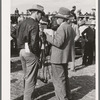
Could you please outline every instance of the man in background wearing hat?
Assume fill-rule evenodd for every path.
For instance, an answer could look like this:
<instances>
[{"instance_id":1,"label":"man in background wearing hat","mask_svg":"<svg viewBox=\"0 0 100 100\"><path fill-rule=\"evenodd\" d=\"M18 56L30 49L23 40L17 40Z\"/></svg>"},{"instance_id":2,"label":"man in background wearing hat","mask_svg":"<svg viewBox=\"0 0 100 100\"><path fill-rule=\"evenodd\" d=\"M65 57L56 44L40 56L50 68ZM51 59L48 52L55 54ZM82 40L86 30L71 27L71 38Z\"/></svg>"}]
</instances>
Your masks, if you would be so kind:
<instances>
[{"instance_id":1,"label":"man in background wearing hat","mask_svg":"<svg viewBox=\"0 0 100 100\"><path fill-rule=\"evenodd\" d=\"M82 65L86 65L85 66L93 64L93 50L95 46L95 22L94 24L92 20L92 22L87 24L89 25L88 28L85 29L82 33L83 38L85 39L84 51L83 55L84 53L83 57L83 60Z\"/></svg>"},{"instance_id":2,"label":"man in background wearing hat","mask_svg":"<svg viewBox=\"0 0 100 100\"><path fill-rule=\"evenodd\" d=\"M77 18L75 13L76 7L77 6L73 6L71 12L71 13L74 17L74 21L76 25L77 23Z\"/></svg>"},{"instance_id":3,"label":"man in background wearing hat","mask_svg":"<svg viewBox=\"0 0 100 100\"><path fill-rule=\"evenodd\" d=\"M22 100L32 100L33 96L32 98L32 93L34 92L35 84L36 84L37 76L39 65L39 57L40 53L39 42L39 27L38 23L42 17L43 14L44 16L44 10L43 12L44 8L42 6L38 5L32 5L34 6L30 9L28 9L31 13L31 14L30 18L28 18L21 23L18 30L18 34L17 39L18 47L20 51L20 56L23 70L24 74L24 86L25 84L24 89L25 87L24 94L24 99ZM27 47L29 48L26 48Z\"/></svg>"},{"instance_id":4,"label":"man in background wearing hat","mask_svg":"<svg viewBox=\"0 0 100 100\"><path fill-rule=\"evenodd\" d=\"M70 92L69 80L68 75L68 65L71 48L71 46L74 42L74 38L73 34L74 30L73 29L69 23L70 23L70 10L66 8L62 7L59 10L58 14L54 16L57 18L57 23L59 24L59 28L58 26L56 33L53 37L46 33L47 39L47 41L51 43L52 45L51 56L52 72L51 70L52 76L52 80L55 88L55 92L57 100L69 100L71 99Z\"/></svg>"}]
</instances>

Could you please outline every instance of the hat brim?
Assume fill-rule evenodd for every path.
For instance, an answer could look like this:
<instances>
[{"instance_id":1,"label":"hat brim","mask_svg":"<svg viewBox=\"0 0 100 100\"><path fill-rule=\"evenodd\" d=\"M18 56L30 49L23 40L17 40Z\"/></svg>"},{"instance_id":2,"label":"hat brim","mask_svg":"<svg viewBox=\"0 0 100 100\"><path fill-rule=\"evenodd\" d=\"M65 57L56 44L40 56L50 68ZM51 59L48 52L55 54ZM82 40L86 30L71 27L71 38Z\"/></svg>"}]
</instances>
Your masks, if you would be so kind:
<instances>
[{"instance_id":1,"label":"hat brim","mask_svg":"<svg viewBox=\"0 0 100 100\"><path fill-rule=\"evenodd\" d=\"M58 18L69 19L69 17L59 16L61 15L56 15L52 17Z\"/></svg>"},{"instance_id":2,"label":"hat brim","mask_svg":"<svg viewBox=\"0 0 100 100\"><path fill-rule=\"evenodd\" d=\"M42 13L43 16L46 14L42 11L38 9L34 9L32 8L27 10L31 12L32 11L40 11L38 12Z\"/></svg>"},{"instance_id":3,"label":"hat brim","mask_svg":"<svg viewBox=\"0 0 100 100\"><path fill-rule=\"evenodd\" d=\"M52 17L58 18L69 19L70 19L74 16L71 15L67 16L56 14L58 15L56 15Z\"/></svg>"}]
</instances>

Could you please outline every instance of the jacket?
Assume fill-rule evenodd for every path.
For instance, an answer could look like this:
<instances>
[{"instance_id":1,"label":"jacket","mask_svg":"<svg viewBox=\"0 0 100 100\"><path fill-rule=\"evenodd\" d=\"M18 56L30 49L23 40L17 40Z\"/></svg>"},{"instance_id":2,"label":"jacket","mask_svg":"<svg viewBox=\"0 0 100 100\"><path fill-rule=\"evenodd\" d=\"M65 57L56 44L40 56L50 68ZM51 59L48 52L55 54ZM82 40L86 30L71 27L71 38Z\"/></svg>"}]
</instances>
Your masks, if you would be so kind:
<instances>
[{"instance_id":1,"label":"jacket","mask_svg":"<svg viewBox=\"0 0 100 100\"><path fill-rule=\"evenodd\" d=\"M70 59L71 47L73 45L74 41L74 35L72 34L75 34L73 28L66 22L65 22L61 24L58 28L56 32L56 35L53 37L52 37L49 35L47 35L47 41L51 43L52 44L51 57L51 63L58 64L63 64L68 63L69 59Z\"/></svg>"},{"instance_id":2,"label":"jacket","mask_svg":"<svg viewBox=\"0 0 100 100\"><path fill-rule=\"evenodd\" d=\"M83 38L86 38L88 42L95 42L95 29L93 29L90 27L89 27L85 29L82 33ZM85 34L86 34L86 35L85 36Z\"/></svg>"},{"instance_id":3,"label":"jacket","mask_svg":"<svg viewBox=\"0 0 100 100\"><path fill-rule=\"evenodd\" d=\"M31 18L28 18L25 20L19 25L17 33L17 44L19 49L24 49L25 47L25 43L28 42L29 47L30 51L38 56L39 56L40 52L39 45L39 29L38 22Z\"/></svg>"}]
</instances>

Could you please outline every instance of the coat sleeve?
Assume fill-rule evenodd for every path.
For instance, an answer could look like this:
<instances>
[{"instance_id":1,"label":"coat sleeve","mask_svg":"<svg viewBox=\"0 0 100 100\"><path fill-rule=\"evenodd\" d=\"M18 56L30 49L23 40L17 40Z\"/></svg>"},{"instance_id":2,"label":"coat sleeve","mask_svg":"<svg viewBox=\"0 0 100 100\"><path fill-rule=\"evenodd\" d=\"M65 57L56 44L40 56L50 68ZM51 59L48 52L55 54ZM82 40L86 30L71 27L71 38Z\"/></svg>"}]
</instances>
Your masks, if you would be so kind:
<instances>
[{"instance_id":1,"label":"coat sleeve","mask_svg":"<svg viewBox=\"0 0 100 100\"><path fill-rule=\"evenodd\" d=\"M32 26L30 31L29 34L29 42L30 40L29 44L31 51L36 52L37 52L37 48L39 47L39 32L38 27L39 26L35 25L33 26Z\"/></svg>"},{"instance_id":2,"label":"coat sleeve","mask_svg":"<svg viewBox=\"0 0 100 100\"><path fill-rule=\"evenodd\" d=\"M47 41L51 43L53 45L57 47L61 47L64 42L65 35L65 31L64 31L63 27L59 27L57 31L57 32L53 37L47 34L46 35L47 37Z\"/></svg>"},{"instance_id":3,"label":"coat sleeve","mask_svg":"<svg viewBox=\"0 0 100 100\"><path fill-rule=\"evenodd\" d=\"M34 28L33 26L31 31L30 31L31 43L33 45L34 45L36 38L36 37L38 33L38 28L34 26Z\"/></svg>"}]
</instances>

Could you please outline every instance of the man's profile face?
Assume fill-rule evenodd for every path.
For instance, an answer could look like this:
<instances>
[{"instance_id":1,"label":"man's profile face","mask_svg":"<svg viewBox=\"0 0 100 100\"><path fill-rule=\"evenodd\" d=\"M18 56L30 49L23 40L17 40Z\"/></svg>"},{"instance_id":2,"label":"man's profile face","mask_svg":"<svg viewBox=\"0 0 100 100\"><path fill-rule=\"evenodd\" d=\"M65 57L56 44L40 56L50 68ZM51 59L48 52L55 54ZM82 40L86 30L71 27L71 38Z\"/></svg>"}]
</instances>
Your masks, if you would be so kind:
<instances>
[{"instance_id":1,"label":"man's profile face","mask_svg":"<svg viewBox=\"0 0 100 100\"><path fill-rule=\"evenodd\" d=\"M42 19L42 13L38 12L37 11L36 19L39 21Z\"/></svg>"}]
</instances>

